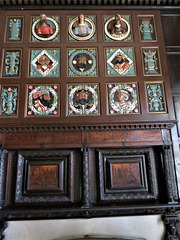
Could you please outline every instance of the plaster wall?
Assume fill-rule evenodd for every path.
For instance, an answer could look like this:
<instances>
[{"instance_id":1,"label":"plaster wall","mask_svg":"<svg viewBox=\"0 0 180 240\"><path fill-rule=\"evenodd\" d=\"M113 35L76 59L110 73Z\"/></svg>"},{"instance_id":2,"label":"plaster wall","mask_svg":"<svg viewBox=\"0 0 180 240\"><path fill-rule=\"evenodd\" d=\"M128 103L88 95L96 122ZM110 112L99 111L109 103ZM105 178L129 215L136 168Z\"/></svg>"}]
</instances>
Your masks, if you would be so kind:
<instances>
[{"instance_id":1,"label":"plaster wall","mask_svg":"<svg viewBox=\"0 0 180 240\"><path fill-rule=\"evenodd\" d=\"M144 216L122 217L105 218L85 219L79 219L57 220L29 221L14 221L8 222L8 228L4 232L5 236L5 240L45 240L66 239L69 237L81 236L85 235L118 236L135 237L138 239L144 238L148 240L162 240L164 235L164 226L160 215L155 215L151 216Z\"/></svg>"}]
</instances>

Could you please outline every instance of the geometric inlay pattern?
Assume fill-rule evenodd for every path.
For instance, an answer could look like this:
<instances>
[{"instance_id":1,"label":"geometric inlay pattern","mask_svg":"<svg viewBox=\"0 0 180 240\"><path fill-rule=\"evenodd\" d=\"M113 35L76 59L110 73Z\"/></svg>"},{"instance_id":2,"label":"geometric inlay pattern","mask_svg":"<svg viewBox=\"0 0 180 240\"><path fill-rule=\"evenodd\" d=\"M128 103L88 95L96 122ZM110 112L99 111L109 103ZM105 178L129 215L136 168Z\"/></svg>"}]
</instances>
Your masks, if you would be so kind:
<instances>
[{"instance_id":1,"label":"geometric inlay pattern","mask_svg":"<svg viewBox=\"0 0 180 240\"><path fill-rule=\"evenodd\" d=\"M126 114L139 113L139 103L138 96L137 83L122 83L124 84L116 83L112 83L114 84L109 83L108 85L107 83L108 95L108 114L112 114L110 115L117 114Z\"/></svg>"},{"instance_id":2,"label":"geometric inlay pattern","mask_svg":"<svg viewBox=\"0 0 180 240\"><path fill-rule=\"evenodd\" d=\"M48 49L44 50L38 49L34 49L30 51L30 58L31 56L30 65L30 72L29 76L32 77L59 77L59 49Z\"/></svg>"},{"instance_id":3,"label":"geometric inlay pattern","mask_svg":"<svg viewBox=\"0 0 180 240\"><path fill-rule=\"evenodd\" d=\"M99 115L99 88L98 84L79 84L73 85L75 84L69 84L68 87L68 115Z\"/></svg>"}]
</instances>

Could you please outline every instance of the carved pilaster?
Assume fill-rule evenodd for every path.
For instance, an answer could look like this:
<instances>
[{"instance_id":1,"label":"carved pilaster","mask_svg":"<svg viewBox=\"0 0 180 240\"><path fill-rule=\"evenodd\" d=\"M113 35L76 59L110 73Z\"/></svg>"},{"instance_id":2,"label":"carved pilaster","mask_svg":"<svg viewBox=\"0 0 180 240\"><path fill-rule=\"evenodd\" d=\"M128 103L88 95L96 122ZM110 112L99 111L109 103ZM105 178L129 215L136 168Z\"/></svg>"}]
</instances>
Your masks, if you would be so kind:
<instances>
[{"instance_id":1,"label":"carved pilaster","mask_svg":"<svg viewBox=\"0 0 180 240\"><path fill-rule=\"evenodd\" d=\"M6 180L6 176L7 162L7 152L8 154L7 150L0 150L0 209L3 208L5 200L4 198L5 196L5 189L6 183L5 185Z\"/></svg>"},{"instance_id":2,"label":"carved pilaster","mask_svg":"<svg viewBox=\"0 0 180 240\"><path fill-rule=\"evenodd\" d=\"M8 226L7 222L6 222L2 220L0 222L0 240L3 240L5 237L3 233L3 232L7 227Z\"/></svg>"},{"instance_id":3,"label":"carved pilaster","mask_svg":"<svg viewBox=\"0 0 180 240\"><path fill-rule=\"evenodd\" d=\"M176 196L175 196L177 192L174 185L175 185L175 179L173 178L174 174L172 167L172 162L171 145L164 145L163 148L163 156L164 172L166 185L167 191L168 203L173 203L177 202L175 200Z\"/></svg>"},{"instance_id":4,"label":"carved pilaster","mask_svg":"<svg viewBox=\"0 0 180 240\"><path fill-rule=\"evenodd\" d=\"M83 195L82 207L87 208L90 206L90 202L89 185L89 157L88 152L89 154L88 148L84 148L82 149L83 155L83 193L82 197Z\"/></svg>"},{"instance_id":5,"label":"carved pilaster","mask_svg":"<svg viewBox=\"0 0 180 240\"><path fill-rule=\"evenodd\" d=\"M180 218L175 214L167 214L169 215L164 215L163 218L164 223L166 227L166 232L164 240L179 240L178 232L177 227L177 223L179 223L180 222Z\"/></svg>"}]
</instances>

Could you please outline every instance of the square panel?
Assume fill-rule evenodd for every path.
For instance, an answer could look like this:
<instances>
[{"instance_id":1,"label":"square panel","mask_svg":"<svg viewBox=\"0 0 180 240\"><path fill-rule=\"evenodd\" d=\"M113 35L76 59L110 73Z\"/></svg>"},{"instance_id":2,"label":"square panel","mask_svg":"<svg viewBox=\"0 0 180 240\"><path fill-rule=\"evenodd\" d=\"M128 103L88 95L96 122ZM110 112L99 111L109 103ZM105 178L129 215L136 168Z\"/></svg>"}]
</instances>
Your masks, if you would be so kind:
<instances>
[{"instance_id":1,"label":"square panel","mask_svg":"<svg viewBox=\"0 0 180 240\"><path fill-rule=\"evenodd\" d=\"M31 38L31 42L38 42L42 41L47 42L47 41L58 42L60 41L59 32L60 19L59 16L47 16L44 14L39 15L41 16L34 16L32 17Z\"/></svg>"},{"instance_id":2,"label":"square panel","mask_svg":"<svg viewBox=\"0 0 180 240\"><path fill-rule=\"evenodd\" d=\"M135 114L140 113L139 106L139 102L138 87L137 83L109 83L107 84L108 100L108 114L112 115L117 114Z\"/></svg>"},{"instance_id":3,"label":"square panel","mask_svg":"<svg viewBox=\"0 0 180 240\"><path fill-rule=\"evenodd\" d=\"M70 203L74 202L74 183L72 179L74 178L73 172L74 170L74 155L72 150L58 150L54 151L48 150L49 151L36 150L24 150L18 152L18 159L16 185L15 202L19 204L30 204L50 204L59 202L60 203Z\"/></svg>"},{"instance_id":4,"label":"square panel","mask_svg":"<svg viewBox=\"0 0 180 240\"><path fill-rule=\"evenodd\" d=\"M135 76L136 74L135 67L134 48L105 48L106 69L106 75L109 76Z\"/></svg>"},{"instance_id":5,"label":"square panel","mask_svg":"<svg viewBox=\"0 0 180 240\"><path fill-rule=\"evenodd\" d=\"M100 201L106 202L127 201L138 201L151 200L156 199L158 195L157 186L157 178L155 168L155 162L153 150L150 148L129 148L128 151L125 149L98 149L99 173L99 179L100 187L99 185L100 197Z\"/></svg>"},{"instance_id":6,"label":"square panel","mask_svg":"<svg viewBox=\"0 0 180 240\"><path fill-rule=\"evenodd\" d=\"M78 16L69 16L68 19L68 41L74 42L75 41L86 41L95 42L97 41L96 30L96 16L92 15L85 15L81 14Z\"/></svg>"},{"instance_id":7,"label":"square panel","mask_svg":"<svg viewBox=\"0 0 180 240\"><path fill-rule=\"evenodd\" d=\"M89 49L83 48L84 49L76 48L70 48L72 49L68 49L68 77L95 77L98 75L97 64L97 49L95 48L87 48Z\"/></svg>"},{"instance_id":8,"label":"square panel","mask_svg":"<svg viewBox=\"0 0 180 240\"><path fill-rule=\"evenodd\" d=\"M6 117L14 117L18 116L19 94L19 85L1 85L0 88L0 115Z\"/></svg>"},{"instance_id":9,"label":"square panel","mask_svg":"<svg viewBox=\"0 0 180 240\"><path fill-rule=\"evenodd\" d=\"M64 170L64 161L52 161L48 163L41 161L29 161L25 164L27 164L27 170L25 191L31 193L29 192L42 191L53 191L51 190L63 191L65 182L64 184L63 180L65 180L62 178Z\"/></svg>"},{"instance_id":10,"label":"square panel","mask_svg":"<svg viewBox=\"0 0 180 240\"><path fill-rule=\"evenodd\" d=\"M56 116L60 115L60 102L59 104L60 98L60 87L58 84L52 85L40 85L32 84L27 86L27 100L26 115L29 116Z\"/></svg>"},{"instance_id":11,"label":"square panel","mask_svg":"<svg viewBox=\"0 0 180 240\"><path fill-rule=\"evenodd\" d=\"M147 103L148 113L165 113L167 112L166 105L166 101L165 96L163 83L161 82L149 82L145 84L146 90L146 95Z\"/></svg>"},{"instance_id":12,"label":"square panel","mask_svg":"<svg viewBox=\"0 0 180 240\"><path fill-rule=\"evenodd\" d=\"M117 14L113 16L111 15L103 16L104 30L104 40L107 41L132 41L131 15L123 15Z\"/></svg>"},{"instance_id":13,"label":"square panel","mask_svg":"<svg viewBox=\"0 0 180 240\"><path fill-rule=\"evenodd\" d=\"M156 27L155 24L154 15L139 15L138 18L139 31L140 41L145 42L153 42L157 41Z\"/></svg>"},{"instance_id":14,"label":"square panel","mask_svg":"<svg viewBox=\"0 0 180 240\"><path fill-rule=\"evenodd\" d=\"M21 67L21 54L22 50L20 49L4 49L3 52L2 73L2 77L15 78L20 77Z\"/></svg>"},{"instance_id":15,"label":"square panel","mask_svg":"<svg viewBox=\"0 0 180 240\"><path fill-rule=\"evenodd\" d=\"M84 84L68 84L68 104L67 115L70 116L77 115L82 116L82 115L86 116L93 115L99 115L100 113L99 89L99 85L97 84L86 84L82 83Z\"/></svg>"},{"instance_id":16,"label":"square panel","mask_svg":"<svg viewBox=\"0 0 180 240\"><path fill-rule=\"evenodd\" d=\"M60 63L59 65L60 51L59 49L31 49L30 52L30 56L29 77L59 77L60 74L59 69Z\"/></svg>"},{"instance_id":17,"label":"square panel","mask_svg":"<svg viewBox=\"0 0 180 240\"><path fill-rule=\"evenodd\" d=\"M23 40L23 35L24 21L24 17L14 16L10 16L12 17L7 17L6 21L6 25L5 42L9 43L7 42L11 42L10 43L16 42L16 43L24 41Z\"/></svg>"},{"instance_id":18,"label":"square panel","mask_svg":"<svg viewBox=\"0 0 180 240\"><path fill-rule=\"evenodd\" d=\"M135 156L123 157L124 156L117 158L117 157L106 159L107 163L107 171L109 171L108 175L112 177L111 178L109 189L111 190L120 189L118 190L124 189L122 190L137 189L147 189L147 184L146 177L143 175L146 173L145 162L144 156Z\"/></svg>"},{"instance_id":19,"label":"square panel","mask_svg":"<svg viewBox=\"0 0 180 240\"><path fill-rule=\"evenodd\" d=\"M158 47L151 47L149 48L142 48L142 52L143 70L145 76L154 76L161 75L161 66L159 54L159 50Z\"/></svg>"}]
</instances>

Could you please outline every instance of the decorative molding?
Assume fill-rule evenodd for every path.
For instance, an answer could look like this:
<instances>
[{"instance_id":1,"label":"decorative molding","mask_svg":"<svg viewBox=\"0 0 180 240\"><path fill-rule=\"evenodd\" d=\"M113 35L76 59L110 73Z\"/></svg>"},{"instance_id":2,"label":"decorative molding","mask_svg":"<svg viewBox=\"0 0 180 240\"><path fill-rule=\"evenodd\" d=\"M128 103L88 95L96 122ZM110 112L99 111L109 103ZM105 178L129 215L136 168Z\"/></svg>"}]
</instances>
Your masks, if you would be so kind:
<instances>
[{"instance_id":1,"label":"decorative molding","mask_svg":"<svg viewBox=\"0 0 180 240\"><path fill-rule=\"evenodd\" d=\"M50 0L41 0L37 1L33 0L11 0L13 1L5 0L1 0L0 3L0 5L10 6L13 5L13 6L18 5L18 6L25 5L38 5L36 6L43 5L55 5L55 6L59 5L63 6L66 5L70 6L71 5L76 5L80 6L85 5L101 5L99 4L106 5L114 5L118 6L118 5L122 6L131 5L135 5L139 6L144 5L149 7L150 6L178 6L180 2L179 0L168 1L158 0L157 1L151 0L150 1L144 0L140 1L132 0L134 1L128 0L126 2L121 0L113 0L109 1L103 0L104 1L98 0L86 0L81 2L81 0L78 5L76 0L66 0L62 1Z\"/></svg>"},{"instance_id":2,"label":"decorative molding","mask_svg":"<svg viewBox=\"0 0 180 240\"><path fill-rule=\"evenodd\" d=\"M51 126L47 125L41 126L33 126L35 127L29 126L25 126L13 127L15 126L9 127L0 127L0 133L21 133L26 132L24 133L33 132L68 132L95 131L99 131L126 130L142 130L167 129L171 129L177 122L175 119L174 121L162 123L163 122L157 123L143 123L125 124L121 124L113 123L115 124L97 125L89 125L63 126L58 125L56 126Z\"/></svg>"}]
</instances>

